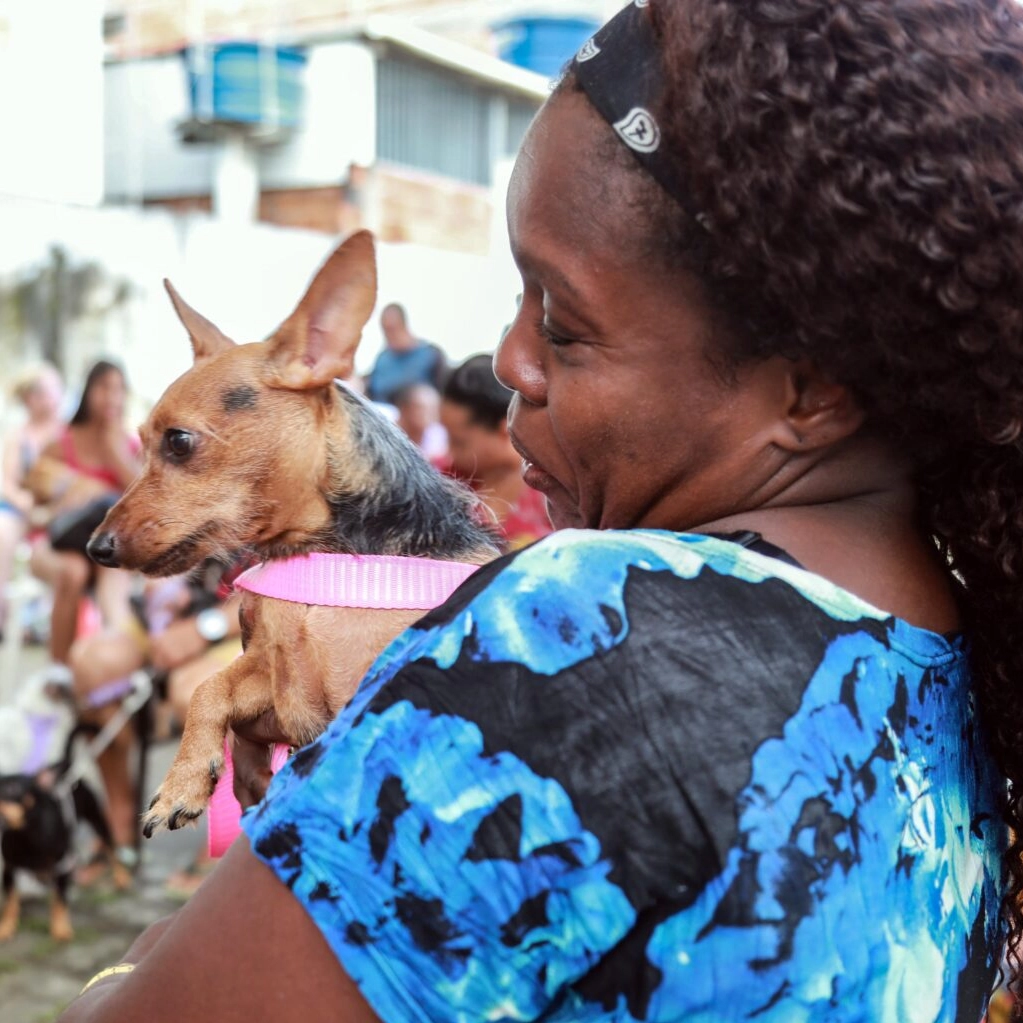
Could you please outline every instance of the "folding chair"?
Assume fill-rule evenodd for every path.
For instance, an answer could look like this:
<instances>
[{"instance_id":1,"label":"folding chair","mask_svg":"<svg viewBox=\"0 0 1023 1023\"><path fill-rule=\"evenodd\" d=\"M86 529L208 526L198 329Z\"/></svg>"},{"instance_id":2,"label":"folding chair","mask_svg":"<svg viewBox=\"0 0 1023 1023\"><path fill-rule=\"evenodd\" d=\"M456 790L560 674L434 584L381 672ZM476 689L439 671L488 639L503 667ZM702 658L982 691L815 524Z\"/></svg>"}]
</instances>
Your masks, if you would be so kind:
<instances>
[{"instance_id":1,"label":"folding chair","mask_svg":"<svg viewBox=\"0 0 1023 1023\"><path fill-rule=\"evenodd\" d=\"M33 601L43 596L47 588L28 572L28 558L31 550L26 543L18 547L11 578L5 588L4 593L7 603L7 624L0 649L0 706L10 703L13 698L19 671L24 635L21 625L24 608Z\"/></svg>"}]
</instances>

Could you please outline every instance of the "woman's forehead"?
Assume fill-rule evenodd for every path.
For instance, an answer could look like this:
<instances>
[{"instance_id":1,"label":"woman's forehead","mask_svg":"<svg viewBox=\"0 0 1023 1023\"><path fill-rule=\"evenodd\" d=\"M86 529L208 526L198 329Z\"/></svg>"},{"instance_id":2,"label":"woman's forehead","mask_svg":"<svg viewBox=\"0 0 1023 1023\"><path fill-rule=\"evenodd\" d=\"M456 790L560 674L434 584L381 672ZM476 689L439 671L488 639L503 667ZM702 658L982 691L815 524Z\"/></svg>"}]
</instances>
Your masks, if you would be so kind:
<instances>
[{"instance_id":1,"label":"woman's forehead","mask_svg":"<svg viewBox=\"0 0 1023 1023\"><path fill-rule=\"evenodd\" d=\"M508 202L509 231L513 248L520 259L543 258L543 253L537 251L551 245L579 250L605 249L612 242L619 250L629 234L642 235L644 218L638 217L634 202L640 172L630 173L618 161L608 158L609 149L616 144L607 127L582 94L564 91L551 98L540 112L525 139L511 179Z\"/></svg>"}]
</instances>

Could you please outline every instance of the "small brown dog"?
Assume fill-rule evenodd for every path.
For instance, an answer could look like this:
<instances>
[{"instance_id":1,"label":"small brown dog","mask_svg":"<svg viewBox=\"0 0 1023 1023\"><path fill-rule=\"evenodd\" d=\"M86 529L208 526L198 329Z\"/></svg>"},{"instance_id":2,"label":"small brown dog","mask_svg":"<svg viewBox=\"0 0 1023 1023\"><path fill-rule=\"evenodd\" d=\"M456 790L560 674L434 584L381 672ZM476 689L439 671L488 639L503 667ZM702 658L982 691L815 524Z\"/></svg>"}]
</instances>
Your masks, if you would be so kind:
<instances>
[{"instance_id":1,"label":"small brown dog","mask_svg":"<svg viewBox=\"0 0 1023 1023\"><path fill-rule=\"evenodd\" d=\"M433 470L400 431L366 401L335 382L351 374L357 344L377 298L372 235L359 231L344 242L320 269L294 313L266 341L237 346L167 286L177 312L192 340L195 365L167 389L141 431L146 462L140 475L106 517L89 544L89 554L100 564L137 569L150 576L188 571L205 558L249 548L263 562L313 552L408 556L482 564L499 554L492 534L477 521L472 494ZM250 719L272 708L294 746L310 742L351 699L362 676L387 643L422 615L423 611L322 607L245 594L241 612L245 654L199 687L190 706L178 756L143 821L146 835L165 825L172 830L202 814L223 767L223 743L230 722Z\"/></svg>"},{"instance_id":2,"label":"small brown dog","mask_svg":"<svg viewBox=\"0 0 1023 1023\"><path fill-rule=\"evenodd\" d=\"M114 885L122 891L133 883L129 870L114 855L114 845L107 820L96 794L87 781L73 773L73 744L78 736L89 729L80 725L68 731L61 760L26 773L0 773L0 856L4 902L0 917L0 944L14 937L19 926L21 903L16 881L17 873L29 873L52 889L49 932L55 941L70 941L73 937L68 898L75 866L76 831L81 823L87 823L99 839L104 853L112 860ZM0 744L17 746L21 738L32 744L44 719L26 712L26 704L1 709Z\"/></svg>"}]
</instances>

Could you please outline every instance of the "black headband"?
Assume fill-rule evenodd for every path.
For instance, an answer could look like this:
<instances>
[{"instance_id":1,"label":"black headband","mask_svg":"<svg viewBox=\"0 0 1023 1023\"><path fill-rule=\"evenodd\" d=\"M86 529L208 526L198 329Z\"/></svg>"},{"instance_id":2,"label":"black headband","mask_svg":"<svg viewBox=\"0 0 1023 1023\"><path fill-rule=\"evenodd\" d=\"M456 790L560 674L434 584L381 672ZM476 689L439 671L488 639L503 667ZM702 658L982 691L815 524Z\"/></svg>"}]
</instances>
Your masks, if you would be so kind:
<instances>
[{"instance_id":1,"label":"black headband","mask_svg":"<svg viewBox=\"0 0 1023 1023\"><path fill-rule=\"evenodd\" d=\"M664 89L663 61L651 21L646 10L650 0L633 0L580 48L569 68L594 108L608 122L644 168L702 226L706 227L705 218L695 209L688 189L662 147L662 131L652 111L659 105Z\"/></svg>"}]
</instances>

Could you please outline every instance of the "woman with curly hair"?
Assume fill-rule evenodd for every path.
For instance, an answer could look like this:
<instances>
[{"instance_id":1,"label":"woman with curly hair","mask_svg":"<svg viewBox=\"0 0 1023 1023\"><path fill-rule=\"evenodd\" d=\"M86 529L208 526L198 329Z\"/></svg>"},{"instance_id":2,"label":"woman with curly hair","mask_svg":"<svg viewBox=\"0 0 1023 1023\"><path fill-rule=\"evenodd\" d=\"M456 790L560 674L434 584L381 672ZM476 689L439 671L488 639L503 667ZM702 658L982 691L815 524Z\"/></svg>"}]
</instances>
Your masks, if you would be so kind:
<instances>
[{"instance_id":1,"label":"woman with curly hair","mask_svg":"<svg viewBox=\"0 0 1023 1023\"><path fill-rule=\"evenodd\" d=\"M246 834L179 918L148 933L66 1013L67 1023L106 1019L483 1020L980 1020L995 979L1006 932L1020 939L1023 872L1006 824L1023 825L1023 645L1023 8L1001 0L635 0L584 46L526 136L509 192L510 238L523 279L523 304L494 361L498 375L514 392L508 422L530 485L544 493L556 533L485 568L387 650L326 734L296 755L245 821ZM236 787L258 795L260 741L288 738L266 719L237 727Z\"/></svg>"}]
</instances>

